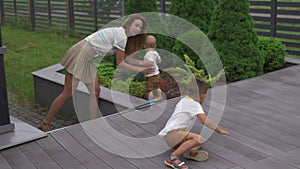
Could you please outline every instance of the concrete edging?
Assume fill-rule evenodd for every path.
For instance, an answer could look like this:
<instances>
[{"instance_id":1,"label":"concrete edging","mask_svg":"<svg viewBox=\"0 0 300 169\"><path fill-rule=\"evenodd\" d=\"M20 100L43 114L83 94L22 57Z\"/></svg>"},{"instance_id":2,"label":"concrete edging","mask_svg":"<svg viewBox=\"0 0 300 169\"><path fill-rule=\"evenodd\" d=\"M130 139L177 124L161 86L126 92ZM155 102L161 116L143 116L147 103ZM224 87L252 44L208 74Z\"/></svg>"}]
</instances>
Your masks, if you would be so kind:
<instances>
[{"instance_id":1,"label":"concrete edging","mask_svg":"<svg viewBox=\"0 0 300 169\"><path fill-rule=\"evenodd\" d=\"M65 75L59 72L65 68L60 64L56 64L51 66L50 66L34 72L32 72L34 83L35 98L37 103L43 107L49 107L58 94L60 94L63 89ZM100 86L101 88L99 107L101 112L104 116L113 114L123 110L137 106L145 103L146 100L132 96ZM72 116L76 114L74 108L72 99L67 101L60 111L65 116ZM84 84L80 82L78 86L78 91L83 95L79 97L86 97L88 101L88 92ZM124 102L115 103L113 97L118 97L118 100L124 100ZM88 106L88 103L82 103L83 106ZM130 102L127 102L129 98Z\"/></svg>"}]
</instances>

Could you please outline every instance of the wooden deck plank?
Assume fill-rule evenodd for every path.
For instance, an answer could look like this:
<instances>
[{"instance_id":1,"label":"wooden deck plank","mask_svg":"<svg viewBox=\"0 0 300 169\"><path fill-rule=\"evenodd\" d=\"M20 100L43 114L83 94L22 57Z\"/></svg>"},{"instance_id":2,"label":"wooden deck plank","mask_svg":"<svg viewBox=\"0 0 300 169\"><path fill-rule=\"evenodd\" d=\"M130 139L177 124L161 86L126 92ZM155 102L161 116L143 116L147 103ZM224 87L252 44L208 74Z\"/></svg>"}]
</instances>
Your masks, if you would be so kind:
<instances>
[{"instance_id":1,"label":"wooden deck plank","mask_svg":"<svg viewBox=\"0 0 300 169\"><path fill-rule=\"evenodd\" d=\"M67 151L74 157L82 164L87 168L103 168L107 169L112 168L100 159L98 158L92 153L89 150L82 146L82 144L80 143L70 135L67 131L63 129L64 130L59 130L51 133L51 136L61 144L64 148Z\"/></svg>"},{"instance_id":2,"label":"wooden deck plank","mask_svg":"<svg viewBox=\"0 0 300 169\"><path fill-rule=\"evenodd\" d=\"M42 169L49 169L47 168L56 169L60 169L60 168L44 151L40 148L36 142L29 142L31 143L25 144L20 146L20 148L25 155L37 168Z\"/></svg>"},{"instance_id":3,"label":"wooden deck plank","mask_svg":"<svg viewBox=\"0 0 300 169\"><path fill-rule=\"evenodd\" d=\"M207 150L206 150L209 154L209 159L205 162L212 166L218 169L227 169L235 166L236 165L231 162L227 160L215 153L211 151Z\"/></svg>"},{"instance_id":4,"label":"wooden deck plank","mask_svg":"<svg viewBox=\"0 0 300 169\"><path fill-rule=\"evenodd\" d=\"M128 132L132 133L135 137L149 137L157 135L162 128L155 125L156 124L150 123L145 123L147 124L142 123L138 123L132 122L120 115L112 117L109 118L109 119L120 126L120 128L128 129ZM233 166L233 164L228 161L225 160L215 154L211 153L210 157L212 157L206 162L211 166L207 166L204 168L209 168L212 166L216 166L216 168L228 168ZM157 163L159 163L159 161L162 161L160 157L158 161L157 159ZM141 132L141 127L142 129L142 131L148 131L146 132ZM202 164L201 168L204 167L204 164ZM196 163L197 167L201 167ZM163 158L166 158L168 154ZM138 133L134 133L137 131L138 131ZM139 129L134 129L134 128L138 128ZM149 134L150 132L150 136Z\"/></svg>"},{"instance_id":5,"label":"wooden deck plank","mask_svg":"<svg viewBox=\"0 0 300 169\"><path fill-rule=\"evenodd\" d=\"M298 157L296 156L291 155L285 152L283 152L266 144L264 144L258 141L250 139L247 137L237 133L233 132L232 131L232 136L227 138L236 141L248 147L264 153L269 156L270 156L275 159L280 160L290 166L296 167L300 167L299 162L294 162L297 161ZM263 159L265 158L260 158Z\"/></svg>"},{"instance_id":6,"label":"wooden deck plank","mask_svg":"<svg viewBox=\"0 0 300 169\"><path fill-rule=\"evenodd\" d=\"M243 93L251 92L261 96L251 102L247 102L247 108L244 104L240 104L240 100L235 100L235 102L230 103L232 104L227 103L226 106L235 108L241 110L246 110L247 111L250 106L250 112L254 108L255 110L251 112L260 115L263 117L270 118L275 120L279 120L289 122L285 124L291 124L290 122L298 128L300 124L296 122L300 120L300 116L298 112L299 107L298 102L300 98L300 93L299 86L290 85L279 81L274 81L272 84L269 79L261 77L262 78L254 78L250 80L247 80L235 83L229 85L228 90L229 92L237 90ZM232 96L228 95L229 98L234 96L234 93ZM264 86L262 87L256 87L258 86Z\"/></svg>"},{"instance_id":7,"label":"wooden deck plank","mask_svg":"<svg viewBox=\"0 0 300 169\"><path fill-rule=\"evenodd\" d=\"M251 120L256 121L256 123L264 124L265 125L271 128L283 133L287 133L291 135L292 136L296 136L294 137L300 136L300 131L294 129L300 127L299 123L292 123L292 120L289 121L289 122L282 119L277 119L273 117L277 114L277 112L269 111L264 110L262 114L262 112L259 108L251 109L253 110L247 109L248 108L252 106L250 105L246 105L244 109L240 109L237 111L230 111L228 114L232 115L237 113L243 117L248 119ZM287 113L285 116L289 116ZM259 112L261 113L256 113Z\"/></svg>"},{"instance_id":8,"label":"wooden deck plank","mask_svg":"<svg viewBox=\"0 0 300 169\"><path fill-rule=\"evenodd\" d=\"M283 142L285 142L293 146L298 147L300 146L300 142L298 140L300 139L300 135L295 135L295 132L294 132L279 125L271 125L266 123L265 121L254 116L250 116L252 112L244 113L237 109L232 109L228 110L228 107L224 114L223 118L227 120L237 124L248 128L254 131L267 135L271 137L274 137Z\"/></svg>"},{"instance_id":9,"label":"wooden deck plank","mask_svg":"<svg viewBox=\"0 0 300 169\"><path fill-rule=\"evenodd\" d=\"M295 149L287 153L289 154L284 158L284 161L292 163L297 165L298 168L300 168L300 159L299 161L300 153L300 149L299 147ZM291 156L294 158L289 158Z\"/></svg>"},{"instance_id":10,"label":"wooden deck plank","mask_svg":"<svg viewBox=\"0 0 300 169\"><path fill-rule=\"evenodd\" d=\"M83 130L79 123L78 125L75 125L66 129L71 135L90 151L94 154L99 158L104 161L113 168L116 169L124 169L122 168L132 169L137 168L136 166L120 156L107 151L100 147L105 146L103 145L96 144Z\"/></svg>"},{"instance_id":11,"label":"wooden deck plank","mask_svg":"<svg viewBox=\"0 0 300 169\"><path fill-rule=\"evenodd\" d=\"M254 161L264 158L268 157L268 155L260 151L256 150L241 143L228 137L214 133L210 139L213 142L225 148L229 149L238 154L246 157Z\"/></svg>"},{"instance_id":12,"label":"wooden deck plank","mask_svg":"<svg viewBox=\"0 0 300 169\"><path fill-rule=\"evenodd\" d=\"M139 127L134 125L130 123L121 123L115 122L111 119L108 120L112 120L112 123L111 124L113 128L122 133L128 133L125 135L127 135L134 139L134 138L137 139L141 138L141 139L140 143L135 145L135 149L139 150L142 152L147 152L147 154L145 154L146 158L142 159L143 158L137 159L131 158L127 158L125 159L129 160L135 164L138 163L146 163L144 164L150 163L154 163L158 168L164 167L164 164L160 161L155 161L148 157L151 157L151 154L153 154L158 151L160 151L161 150L156 147L154 147L147 142L142 139L145 138L154 136L146 132L142 132ZM139 168L142 167L147 167L145 166L141 166L141 164L140 164ZM146 160L146 162L143 161ZM128 129L130 130L125 130Z\"/></svg>"},{"instance_id":13,"label":"wooden deck plank","mask_svg":"<svg viewBox=\"0 0 300 169\"><path fill-rule=\"evenodd\" d=\"M259 163L263 165L272 167L274 169L297 169L297 168L287 164L279 160L280 159L275 159L271 157L269 157L258 161Z\"/></svg>"},{"instance_id":14,"label":"wooden deck plank","mask_svg":"<svg viewBox=\"0 0 300 169\"><path fill-rule=\"evenodd\" d=\"M229 169L245 169L239 166L235 166L235 167Z\"/></svg>"},{"instance_id":15,"label":"wooden deck plank","mask_svg":"<svg viewBox=\"0 0 300 169\"><path fill-rule=\"evenodd\" d=\"M224 113L220 122L220 126L226 128L233 134L229 137L214 133L212 137L202 145L210 154L208 161L201 163L187 160L188 165L193 169L277 169L300 169L300 131L296 130L300 127L299 101L300 97L300 66L295 66L273 72L257 77L233 83L227 84L227 95ZM94 120L51 132L48 137L35 141L0 151L0 168L7 169L15 168L30 169L39 168L68 169L111 168L115 169L160 168L169 168L164 164L164 160L173 150L167 148L156 155L150 156L157 152L160 144L166 146L164 141L158 138L161 142L147 142L144 138L156 137L159 131L163 128L180 98L176 98L167 101L167 107L163 108L163 104L156 104L142 111L135 116L134 112L127 114L117 114L100 119ZM208 92L207 102L203 105L205 110L209 110L211 97ZM198 122L191 131L197 132L201 131L202 125Z\"/></svg>"},{"instance_id":16,"label":"wooden deck plank","mask_svg":"<svg viewBox=\"0 0 300 169\"><path fill-rule=\"evenodd\" d=\"M19 148L20 147L11 147L13 148L4 149L4 150L0 152L7 161L11 167L11 168L18 169L34 169L36 168L26 156Z\"/></svg>"},{"instance_id":17,"label":"wooden deck plank","mask_svg":"<svg viewBox=\"0 0 300 169\"><path fill-rule=\"evenodd\" d=\"M145 154L142 153L146 150L149 150L154 151L147 147L143 147L144 144L141 140L132 138L127 136L131 134L127 132L127 134L125 135L121 134L126 132L127 131L123 129L113 123L109 124L112 126L106 126L104 120L105 119L96 119L98 120L93 123L95 124L89 124L91 123L84 124L88 131L89 132L91 133L93 137L97 138L98 139L93 141L97 141L101 144L104 144L109 150L110 151L114 152L115 154L123 156L123 157L138 168L160 168L162 167L157 164L153 163L152 161L147 158L144 158ZM102 137L105 135L107 137ZM92 126L87 126L87 125L91 125ZM96 123L96 128L95 126ZM88 128L91 127L93 128Z\"/></svg>"},{"instance_id":18,"label":"wooden deck plank","mask_svg":"<svg viewBox=\"0 0 300 169\"><path fill-rule=\"evenodd\" d=\"M123 129L125 129L125 132L128 132L132 137L137 138L145 138L154 136L146 132L143 132L140 127L132 123L128 120L125 119L120 116L114 116L114 118L109 118L113 123L111 123L115 129L119 131ZM168 155L166 155L163 159L163 160L160 158L153 158L153 156L149 158L151 161L155 163L161 167L165 168L166 167L163 162L164 160ZM215 168L207 164L202 163L200 166L205 169L213 169ZM197 168L199 167L199 163L196 164L192 162L191 163L189 166L191 168ZM149 143L141 141L143 142L142 145L146 145ZM135 160L136 162L141 160L136 159L132 159L130 160ZM158 149L154 150L156 151L161 151ZM153 150L149 149L149 151L153 151ZM135 147L138 148L138 145ZM119 120L122 119L122 121ZM116 124L113 124L114 122ZM151 155L150 152L149 155ZM167 150L169 149L168 147ZM126 130L127 129L129 130Z\"/></svg>"},{"instance_id":19,"label":"wooden deck plank","mask_svg":"<svg viewBox=\"0 0 300 169\"><path fill-rule=\"evenodd\" d=\"M300 84L300 80L299 82L300 77L299 73L300 69L300 65L295 65L297 66L288 67L290 68L283 69L263 75L264 78L268 78L273 80L278 81L284 82L289 84L299 86Z\"/></svg>"},{"instance_id":20,"label":"wooden deck plank","mask_svg":"<svg viewBox=\"0 0 300 169\"><path fill-rule=\"evenodd\" d=\"M154 124L150 125L149 124L151 123L148 123L149 126L148 130L152 130L149 128L154 127L157 129L160 129L159 131L155 130L150 131L149 133L140 131L148 131L146 130L142 130L140 129L144 127L139 126L142 124L132 122L125 118L120 115L121 116L117 116L111 117L108 119L110 120L120 127L121 128L116 127L117 131L119 129L125 128L123 129L128 129L127 132L129 132L135 137L140 137L144 138L154 136L158 134L158 132L162 129ZM188 160L189 163L189 167L194 168L208 168L206 169L213 168L217 168L213 166L217 166L220 168L227 168L233 166L233 164L228 161L227 161L212 153L210 158L207 163L201 163ZM159 155L159 158L155 157L150 158L154 161L158 164L163 164L163 160L168 157L169 154L171 150L162 158L160 157L163 157Z\"/></svg>"},{"instance_id":21,"label":"wooden deck plank","mask_svg":"<svg viewBox=\"0 0 300 169\"><path fill-rule=\"evenodd\" d=\"M233 151L232 148L229 148L229 149L212 142L213 141L208 141L203 145L203 149L206 149L211 151L221 156L227 160L243 168L248 169L272 169L271 167L262 165L240 154Z\"/></svg>"},{"instance_id":22,"label":"wooden deck plank","mask_svg":"<svg viewBox=\"0 0 300 169\"><path fill-rule=\"evenodd\" d=\"M267 146L268 147L264 147L264 150L271 148L272 149L276 149L283 152L287 152L296 148L296 147L281 141L276 138L266 135L262 133L257 132L245 127L234 123L227 120L222 120L220 124L223 128L225 128L233 133L235 133L231 136L236 139L243 139L238 136L242 136L245 137L244 139L240 141L241 142L245 144L248 142L249 142L249 144L256 142L258 142ZM246 141L245 139L247 139L247 142L244 141ZM260 148L262 147L257 147Z\"/></svg>"},{"instance_id":23,"label":"wooden deck plank","mask_svg":"<svg viewBox=\"0 0 300 169\"><path fill-rule=\"evenodd\" d=\"M0 168L3 169L12 169L10 165L7 160L3 157L1 153L0 154Z\"/></svg>"},{"instance_id":24,"label":"wooden deck plank","mask_svg":"<svg viewBox=\"0 0 300 169\"><path fill-rule=\"evenodd\" d=\"M86 167L85 167L71 155L50 135L47 137L36 141L39 146L62 168L65 169L71 169L69 168L76 169L86 169Z\"/></svg>"}]
</instances>

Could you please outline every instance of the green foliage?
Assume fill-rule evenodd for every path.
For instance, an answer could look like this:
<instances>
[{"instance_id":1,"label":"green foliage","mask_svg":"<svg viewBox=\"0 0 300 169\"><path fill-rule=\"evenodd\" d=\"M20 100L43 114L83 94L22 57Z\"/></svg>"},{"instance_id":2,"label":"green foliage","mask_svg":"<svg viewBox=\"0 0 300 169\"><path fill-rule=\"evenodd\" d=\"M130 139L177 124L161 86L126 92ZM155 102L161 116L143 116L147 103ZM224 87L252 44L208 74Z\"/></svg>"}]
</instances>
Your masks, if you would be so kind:
<instances>
[{"instance_id":1,"label":"green foliage","mask_svg":"<svg viewBox=\"0 0 300 169\"><path fill-rule=\"evenodd\" d=\"M158 11L157 7L156 0L127 0L125 5L126 9L126 15L132 14L134 13L151 12L156 12Z\"/></svg>"},{"instance_id":2,"label":"green foliage","mask_svg":"<svg viewBox=\"0 0 300 169\"><path fill-rule=\"evenodd\" d=\"M190 31L188 32L187 32L178 37L181 40L176 40L173 48L173 52L178 56L184 60L184 55L186 54L196 63L195 67L199 69L203 69L205 68L200 58L200 54L199 56L189 47L191 47L190 45L194 45L194 49L201 49L201 44L202 46L200 39L202 39L199 34L199 31ZM191 44L189 45L183 43L182 40L186 42L188 42Z\"/></svg>"},{"instance_id":3,"label":"green foliage","mask_svg":"<svg viewBox=\"0 0 300 169\"><path fill-rule=\"evenodd\" d=\"M117 91L121 92L138 97L143 98L146 92L146 88L144 83L143 82L139 82L135 81L131 78L130 78L125 81L121 80L115 80L115 78L112 82L112 89Z\"/></svg>"},{"instance_id":4,"label":"green foliage","mask_svg":"<svg viewBox=\"0 0 300 169\"><path fill-rule=\"evenodd\" d=\"M195 25L205 33L207 33L208 32L211 19L215 5L215 4L214 0L172 0L172 2L170 8L170 14L172 14L187 20L188 21ZM186 26L184 25L177 25L180 26Z\"/></svg>"},{"instance_id":5,"label":"green foliage","mask_svg":"<svg viewBox=\"0 0 300 169\"><path fill-rule=\"evenodd\" d=\"M113 76L115 72L115 70L114 65L111 63L99 63L101 64L97 64L96 66L98 70L98 76L104 76L110 78L111 80Z\"/></svg>"},{"instance_id":6,"label":"green foliage","mask_svg":"<svg viewBox=\"0 0 300 169\"><path fill-rule=\"evenodd\" d=\"M189 56L185 54L184 56L186 64L186 65L191 71L195 77L198 77L206 81L210 86L222 78L223 75L224 77L225 72L223 68L219 73L218 73L214 76L213 77L206 74L204 70L202 69L198 69L195 67L195 63Z\"/></svg>"},{"instance_id":7,"label":"green foliage","mask_svg":"<svg viewBox=\"0 0 300 169\"><path fill-rule=\"evenodd\" d=\"M204 69L204 65L200 59L200 55L198 55L192 50L190 45L194 45L194 50L201 47L202 42L198 40L204 38L198 36L204 36L206 37L205 33L208 32L211 19L215 5L214 0L173 0L170 7L170 13L177 16L182 18L190 22L201 30L201 31L192 28L187 28L192 25L180 24L176 25L176 28L174 28L174 25L169 25L170 32L182 32L178 29L187 30L191 30L193 31L183 32L178 38L185 41L191 42L191 44L185 44L179 40L175 40L173 48L173 52L177 55L183 59L184 54L186 54L191 57L191 58L196 64L196 68L200 69ZM202 31L204 35L198 35ZM170 21L171 24L175 22Z\"/></svg>"},{"instance_id":8,"label":"green foliage","mask_svg":"<svg viewBox=\"0 0 300 169\"><path fill-rule=\"evenodd\" d=\"M134 79L136 78L129 77L128 79L128 75L133 74L123 69L117 69L118 74L116 72L113 64L111 63L107 63L103 62L105 63L96 64L96 65L98 69L98 74L100 85L108 88L112 88L117 91L129 94L134 96L143 98L146 91L145 87L144 82L139 82ZM121 78L126 77L123 79Z\"/></svg>"},{"instance_id":9,"label":"green foliage","mask_svg":"<svg viewBox=\"0 0 300 169\"><path fill-rule=\"evenodd\" d=\"M171 67L163 70L166 72L171 75L174 79L176 79L178 86L182 87L183 90L186 90L189 84L194 77L198 77L202 79L207 82L210 86L219 80L223 77L225 73L224 70L221 70L216 76L212 77L206 74L204 70L202 69L198 69L195 67L195 63L189 56L185 54L184 56L186 65L185 63L184 67Z\"/></svg>"},{"instance_id":10,"label":"green foliage","mask_svg":"<svg viewBox=\"0 0 300 169\"><path fill-rule=\"evenodd\" d=\"M140 98L144 98L146 91L146 87L144 82L132 81L130 83L129 90L129 94Z\"/></svg>"},{"instance_id":11,"label":"green foliage","mask_svg":"<svg viewBox=\"0 0 300 169\"><path fill-rule=\"evenodd\" d=\"M264 68L264 72L268 72L276 70L281 68L284 67L285 63L285 57L287 54L285 44L284 46L278 38L270 37L266 37L260 36L258 39L258 46L263 56L265 61Z\"/></svg>"},{"instance_id":12,"label":"green foliage","mask_svg":"<svg viewBox=\"0 0 300 169\"><path fill-rule=\"evenodd\" d=\"M263 68L264 60L257 46L257 37L256 33L253 29L253 22L252 18L249 14L249 4L248 0L220 0L216 8L212 18L210 29L208 35L214 46L217 50L223 64L226 68L225 71L227 80L232 81L241 80L263 74Z\"/></svg>"},{"instance_id":13,"label":"green foliage","mask_svg":"<svg viewBox=\"0 0 300 169\"><path fill-rule=\"evenodd\" d=\"M173 77L176 81L178 86L182 88L184 90L186 90L193 77L191 72L189 72L186 68L176 67L169 67L171 68L167 68L162 71L165 71L166 72Z\"/></svg>"}]
</instances>

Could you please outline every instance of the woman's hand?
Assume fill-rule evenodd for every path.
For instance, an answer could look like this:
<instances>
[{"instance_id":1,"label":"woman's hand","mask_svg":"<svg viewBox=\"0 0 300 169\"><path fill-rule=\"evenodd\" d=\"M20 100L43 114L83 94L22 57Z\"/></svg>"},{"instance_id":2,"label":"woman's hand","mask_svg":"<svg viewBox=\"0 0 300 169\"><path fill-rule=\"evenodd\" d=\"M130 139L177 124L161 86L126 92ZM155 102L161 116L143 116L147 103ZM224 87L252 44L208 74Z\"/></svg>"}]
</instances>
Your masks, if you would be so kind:
<instances>
[{"instance_id":1,"label":"woman's hand","mask_svg":"<svg viewBox=\"0 0 300 169\"><path fill-rule=\"evenodd\" d=\"M148 67L152 67L154 64L154 62L152 61L140 61L139 65L140 64L139 66Z\"/></svg>"},{"instance_id":2,"label":"woman's hand","mask_svg":"<svg viewBox=\"0 0 300 169\"><path fill-rule=\"evenodd\" d=\"M142 68L142 66L140 72L142 72L148 74L153 73L155 71L154 68Z\"/></svg>"}]
</instances>

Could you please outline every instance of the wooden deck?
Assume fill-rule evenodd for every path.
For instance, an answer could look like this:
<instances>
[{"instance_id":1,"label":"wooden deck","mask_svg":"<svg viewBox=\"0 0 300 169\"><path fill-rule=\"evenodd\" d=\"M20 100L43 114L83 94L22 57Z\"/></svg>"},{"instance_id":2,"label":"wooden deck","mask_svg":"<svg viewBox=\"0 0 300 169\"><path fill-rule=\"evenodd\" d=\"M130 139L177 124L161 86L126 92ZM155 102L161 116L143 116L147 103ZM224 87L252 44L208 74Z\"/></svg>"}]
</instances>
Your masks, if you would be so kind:
<instances>
[{"instance_id":1,"label":"wooden deck","mask_svg":"<svg viewBox=\"0 0 300 169\"><path fill-rule=\"evenodd\" d=\"M227 96L226 103L220 126L229 130L233 136L227 137L216 133L204 144L203 149L211 153L208 161L200 163L187 160L190 168L197 169L279 169L300 169L300 80L300 64L258 77L233 83L227 85ZM132 151L137 148L142 149L141 156L146 152L153 153L158 150L153 143L145 141L145 139L134 139L129 143L122 138L117 138L104 123L106 123L116 131L131 138L146 138L155 137L163 127L179 98L177 98L169 100L167 106L158 118L150 122L139 123L129 120L122 115L118 114L61 129L48 133L48 137L40 139L17 146L5 149L0 152L0 169L32 169L36 168L59 169L107 169L134 169L139 168L143 169L166 168L163 161L171 151L143 158L129 158L137 155ZM92 133L102 135L101 139L95 142L85 133L87 127ZM143 112L154 113L163 109L161 105L155 105L153 109ZM199 132L202 126L198 124L191 130ZM210 106L208 98L203 107L208 110ZM141 114L135 114L132 118L143 118ZM108 151L122 154L127 153L126 157L117 155ZM142 146L148 144L150 146Z\"/></svg>"}]
</instances>

